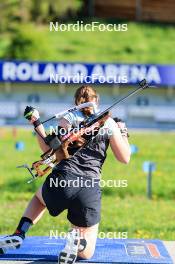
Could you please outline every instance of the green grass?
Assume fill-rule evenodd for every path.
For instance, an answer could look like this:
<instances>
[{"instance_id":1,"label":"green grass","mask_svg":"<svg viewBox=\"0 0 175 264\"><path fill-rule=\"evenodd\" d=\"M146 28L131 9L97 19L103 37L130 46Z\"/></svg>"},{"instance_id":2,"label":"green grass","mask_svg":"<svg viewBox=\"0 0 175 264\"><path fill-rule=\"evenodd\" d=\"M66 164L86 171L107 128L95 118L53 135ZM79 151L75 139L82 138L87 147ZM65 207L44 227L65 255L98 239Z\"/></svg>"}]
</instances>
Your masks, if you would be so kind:
<instances>
[{"instance_id":1,"label":"green grass","mask_svg":"<svg viewBox=\"0 0 175 264\"><path fill-rule=\"evenodd\" d=\"M9 43L9 37L6 41L7 36L5 34L0 40L0 47L2 47L0 54L0 58L26 59L33 60L53 61L102 62L109 62L114 63L118 62L133 63L168 63L173 64L175 60L175 53L172 52L172 48L175 44L175 27L170 25L149 24L128 22L128 32L102 32L98 31L92 32L77 32L73 31L63 32L49 32L49 25L47 26L31 24L25 24L25 23L18 25L16 34ZM103 23L105 21L98 21Z\"/></svg>"},{"instance_id":2,"label":"green grass","mask_svg":"<svg viewBox=\"0 0 175 264\"><path fill-rule=\"evenodd\" d=\"M174 162L175 150L173 146L175 141L175 133L161 133L157 132L149 133L136 133L132 132L130 138L130 142L139 146L139 152L131 157L131 162L127 165L121 164L114 159L109 149L107 160L104 166L102 175L103 179L128 180L128 188L103 188L102 211L102 220L100 226L100 231L107 232L127 232L129 238L159 238L165 240L175 240L175 191ZM1 146L1 154L0 165L1 169L0 178L0 191L1 195L0 218L0 234L11 233L14 229L29 200L35 191L40 186L44 179L39 179L30 185L25 182L30 177L26 170L16 168L16 166L25 163L31 163L39 157L39 149L35 143L36 139L29 130L19 129L16 139L12 137L12 129L0 129ZM59 230L59 232L67 230L69 225L66 219L66 212L55 218L51 217L47 212L37 225L30 230L29 235L49 235L49 229ZM153 198L151 201L146 198L146 176L142 170L142 163L146 160L150 160L156 162L157 168L153 176ZM25 149L22 153L15 150L14 145L16 140L21 140L25 142Z\"/></svg>"}]
</instances>

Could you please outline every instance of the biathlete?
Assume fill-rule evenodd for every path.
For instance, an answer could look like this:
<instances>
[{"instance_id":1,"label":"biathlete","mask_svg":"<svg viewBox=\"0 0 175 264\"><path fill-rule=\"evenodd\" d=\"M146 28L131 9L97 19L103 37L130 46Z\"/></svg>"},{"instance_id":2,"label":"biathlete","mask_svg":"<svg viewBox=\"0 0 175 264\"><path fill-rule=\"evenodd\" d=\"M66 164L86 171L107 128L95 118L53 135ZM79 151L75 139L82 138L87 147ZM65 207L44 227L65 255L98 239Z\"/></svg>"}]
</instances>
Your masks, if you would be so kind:
<instances>
[{"instance_id":1,"label":"biathlete","mask_svg":"<svg viewBox=\"0 0 175 264\"><path fill-rule=\"evenodd\" d=\"M100 220L101 202L101 191L99 182L102 166L106 158L106 154L109 144L114 155L118 161L126 164L129 162L131 153L128 141L128 135L126 126L121 122L116 122L109 116L103 127L103 133L100 133L101 127L96 136L91 139L88 144L81 148L73 155L67 159L64 159L54 167L51 174L48 175L45 181L30 201L14 233L13 234L0 239L0 250L1 254L5 253L8 249L15 249L20 247L24 240L26 233L32 225L37 223L47 208L51 216L57 216L67 208L67 218L71 224L71 229L67 236L66 246L59 254L58 260L60 264L70 264L75 262L77 256L84 259L88 259L92 257L94 253ZM93 108L90 107L83 110L69 113L64 116L60 121L60 126L68 130L72 127L78 127L81 122L93 114ZM89 86L83 86L78 88L75 94L75 104L78 105L87 102L93 102L98 105L99 99L95 89ZM46 133L44 128L40 121L39 112L35 109L31 117L30 121L42 137L46 137ZM39 135L37 135L38 142L40 147L44 153L50 148ZM81 186L74 187L73 182L81 177ZM58 183L67 182L64 186ZM27 110L25 110L25 116L27 116ZM88 179L88 186L85 184ZM52 184L57 181L58 184ZM82 187L82 181L84 184Z\"/></svg>"}]
</instances>

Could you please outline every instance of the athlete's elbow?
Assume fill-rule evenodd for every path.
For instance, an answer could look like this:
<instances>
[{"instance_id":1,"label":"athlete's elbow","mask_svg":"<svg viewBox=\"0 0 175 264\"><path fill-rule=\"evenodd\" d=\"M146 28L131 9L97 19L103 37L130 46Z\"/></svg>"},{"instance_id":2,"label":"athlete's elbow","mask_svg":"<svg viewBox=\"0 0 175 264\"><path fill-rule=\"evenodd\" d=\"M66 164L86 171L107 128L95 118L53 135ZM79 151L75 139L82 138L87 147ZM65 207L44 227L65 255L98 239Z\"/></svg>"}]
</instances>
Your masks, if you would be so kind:
<instances>
[{"instance_id":1,"label":"athlete's elbow","mask_svg":"<svg viewBox=\"0 0 175 264\"><path fill-rule=\"evenodd\" d=\"M128 164L130 161L130 156L131 155L127 156L123 159L123 163L126 164Z\"/></svg>"},{"instance_id":2,"label":"athlete's elbow","mask_svg":"<svg viewBox=\"0 0 175 264\"><path fill-rule=\"evenodd\" d=\"M130 162L131 151L130 148L120 149L118 149L112 148L114 155L118 161L122 163L127 164Z\"/></svg>"},{"instance_id":3,"label":"athlete's elbow","mask_svg":"<svg viewBox=\"0 0 175 264\"><path fill-rule=\"evenodd\" d=\"M128 164L130 161L131 155L131 151L132 150L128 149L128 152L126 156L125 157L125 164Z\"/></svg>"},{"instance_id":4,"label":"athlete's elbow","mask_svg":"<svg viewBox=\"0 0 175 264\"><path fill-rule=\"evenodd\" d=\"M129 152L123 156L120 160L123 164L128 164L130 161L131 153Z\"/></svg>"}]
</instances>

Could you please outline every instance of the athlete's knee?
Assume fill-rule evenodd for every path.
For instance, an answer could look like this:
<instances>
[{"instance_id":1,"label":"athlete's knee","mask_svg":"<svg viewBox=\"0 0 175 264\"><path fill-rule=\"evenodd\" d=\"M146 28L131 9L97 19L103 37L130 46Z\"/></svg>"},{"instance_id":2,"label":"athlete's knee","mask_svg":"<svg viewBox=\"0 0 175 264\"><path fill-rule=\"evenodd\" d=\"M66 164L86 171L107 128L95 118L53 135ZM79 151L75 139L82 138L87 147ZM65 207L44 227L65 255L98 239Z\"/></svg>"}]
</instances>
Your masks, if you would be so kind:
<instances>
[{"instance_id":1,"label":"athlete's knee","mask_svg":"<svg viewBox=\"0 0 175 264\"><path fill-rule=\"evenodd\" d=\"M78 256L83 259L88 259L92 258L92 257L94 254L95 249L90 249L92 250L85 250L81 252L78 253Z\"/></svg>"},{"instance_id":2,"label":"athlete's knee","mask_svg":"<svg viewBox=\"0 0 175 264\"><path fill-rule=\"evenodd\" d=\"M85 248L83 250L79 251L79 252L78 256L84 259L90 259L94 254L95 249L95 245L93 245L87 241L86 244Z\"/></svg>"}]
</instances>

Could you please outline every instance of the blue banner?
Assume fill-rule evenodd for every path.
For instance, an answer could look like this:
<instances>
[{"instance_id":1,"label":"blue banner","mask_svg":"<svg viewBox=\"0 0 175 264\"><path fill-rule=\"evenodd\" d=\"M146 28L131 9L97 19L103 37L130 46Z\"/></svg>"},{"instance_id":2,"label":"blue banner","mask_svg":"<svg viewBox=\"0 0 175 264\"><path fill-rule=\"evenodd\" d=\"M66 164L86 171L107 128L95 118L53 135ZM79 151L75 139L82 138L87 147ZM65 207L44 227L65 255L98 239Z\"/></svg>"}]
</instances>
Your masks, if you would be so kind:
<instances>
[{"instance_id":1,"label":"blue banner","mask_svg":"<svg viewBox=\"0 0 175 264\"><path fill-rule=\"evenodd\" d=\"M94 63L83 63L45 62L13 61L0 61L0 82L33 82L38 83L42 82L47 83L84 83L91 84L95 83L100 84L114 84L120 83L133 85L136 84L144 78L146 79L149 84L160 86L175 86L175 65L165 65L143 64L114 64L110 63L106 64Z\"/></svg>"}]
</instances>

